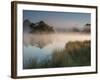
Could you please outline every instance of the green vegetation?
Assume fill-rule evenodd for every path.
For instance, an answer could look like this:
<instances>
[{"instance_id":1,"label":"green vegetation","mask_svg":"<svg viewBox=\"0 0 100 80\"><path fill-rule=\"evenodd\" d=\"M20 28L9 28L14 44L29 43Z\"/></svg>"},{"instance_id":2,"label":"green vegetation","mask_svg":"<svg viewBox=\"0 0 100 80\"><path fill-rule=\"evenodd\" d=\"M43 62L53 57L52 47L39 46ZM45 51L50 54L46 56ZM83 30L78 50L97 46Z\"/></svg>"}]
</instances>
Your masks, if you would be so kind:
<instances>
[{"instance_id":1,"label":"green vegetation","mask_svg":"<svg viewBox=\"0 0 100 80\"><path fill-rule=\"evenodd\" d=\"M88 33L92 32L91 31L91 24L88 24L88 23L84 25L84 27L83 32Z\"/></svg>"},{"instance_id":2,"label":"green vegetation","mask_svg":"<svg viewBox=\"0 0 100 80\"><path fill-rule=\"evenodd\" d=\"M84 25L82 29L80 29L77 27L72 28L73 33L74 32L78 32L87 33L91 33L91 24L88 23Z\"/></svg>"},{"instance_id":3,"label":"green vegetation","mask_svg":"<svg viewBox=\"0 0 100 80\"><path fill-rule=\"evenodd\" d=\"M74 41L76 42L70 42L66 43L65 47L66 48L62 50L58 50L58 49L53 51L52 56L51 54L51 59L45 59L39 63L38 64L37 60L32 59L30 62L30 64L28 68L27 69L42 68L47 68L62 67L68 67L83 66L87 66L91 65L91 51L90 53L91 49L90 45L91 46L90 44L92 43L89 41L82 41L84 42L78 41Z\"/></svg>"},{"instance_id":4,"label":"green vegetation","mask_svg":"<svg viewBox=\"0 0 100 80\"><path fill-rule=\"evenodd\" d=\"M59 67L63 66L64 67L68 67L69 65L69 67L73 66L71 67L76 66L86 66L90 65L91 59L90 55L91 57L90 52L91 54L90 50L91 52L90 47L90 41L85 41L81 42L77 41L75 42L71 42L67 43L64 50L60 51L58 50L54 51L53 56L53 57L52 61L53 59L52 63L53 61L57 68L57 65Z\"/></svg>"},{"instance_id":5,"label":"green vegetation","mask_svg":"<svg viewBox=\"0 0 100 80\"><path fill-rule=\"evenodd\" d=\"M35 23L31 22L29 21L31 20L26 19L25 21L24 19L23 25L24 31L27 31L31 33L52 33L56 31L60 32L58 31L62 32L66 32L70 31L75 32L86 33L90 33L91 31L91 24L89 23L84 24L83 28L80 28L76 26L74 27L70 30L71 29L66 30L66 28L53 28L56 26L49 25L44 21L42 20L38 22Z\"/></svg>"},{"instance_id":6,"label":"green vegetation","mask_svg":"<svg viewBox=\"0 0 100 80\"><path fill-rule=\"evenodd\" d=\"M37 23L32 23L30 24L31 32L33 33L34 31L34 33L38 32L39 33L44 32L51 33L49 32L54 32L54 31L53 27L50 26L43 21L41 21Z\"/></svg>"}]
</instances>

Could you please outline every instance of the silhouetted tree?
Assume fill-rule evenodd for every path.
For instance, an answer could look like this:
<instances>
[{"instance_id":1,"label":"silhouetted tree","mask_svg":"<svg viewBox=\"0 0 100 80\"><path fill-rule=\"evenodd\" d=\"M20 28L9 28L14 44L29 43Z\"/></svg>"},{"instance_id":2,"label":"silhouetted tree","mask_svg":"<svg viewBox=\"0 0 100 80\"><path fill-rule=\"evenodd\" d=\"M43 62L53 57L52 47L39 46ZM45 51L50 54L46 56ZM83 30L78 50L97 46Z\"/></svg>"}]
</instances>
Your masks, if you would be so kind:
<instances>
[{"instance_id":1,"label":"silhouetted tree","mask_svg":"<svg viewBox=\"0 0 100 80\"><path fill-rule=\"evenodd\" d=\"M39 21L41 22L35 23L37 24L31 23L30 27L32 31L30 32L54 32L54 31L53 27L50 26L43 21Z\"/></svg>"},{"instance_id":2,"label":"silhouetted tree","mask_svg":"<svg viewBox=\"0 0 100 80\"><path fill-rule=\"evenodd\" d=\"M83 32L90 33L91 31L91 24L88 23L84 25L84 27Z\"/></svg>"},{"instance_id":3,"label":"silhouetted tree","mask_svg":"<svg viewBox=\"0 0 100 80\"><path fill-rule=\"evenodd\" d=\"M73 28L73 31L75 32L79 32L81 31L77 28Z\"/></svg>"}]
</instances>

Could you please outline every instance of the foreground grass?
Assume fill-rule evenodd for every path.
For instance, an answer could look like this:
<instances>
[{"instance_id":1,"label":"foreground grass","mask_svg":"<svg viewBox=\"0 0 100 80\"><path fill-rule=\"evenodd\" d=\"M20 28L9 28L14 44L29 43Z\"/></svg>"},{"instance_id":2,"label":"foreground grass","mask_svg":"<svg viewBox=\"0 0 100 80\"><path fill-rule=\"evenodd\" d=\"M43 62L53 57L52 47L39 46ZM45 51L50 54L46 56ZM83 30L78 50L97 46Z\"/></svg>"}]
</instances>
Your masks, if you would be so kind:
<instances>
[{"instance_id":1,"label":"foreground grass","mask_svg":"<svg viewBox=\"0 0 100 80\"><path fill-rule=\"evenodd\" d=\"M66 43L65 48L66 49L60 50L54 50L51 56L51 59L45 59L39 63L38 64L37 60L33 59L30 60L30 65L28 65L27 69L42 68L47 68L62 67L68 67L83 66L87 66L91 65L91 51L90 53L91 50L90 45L91 47L90 43L92 42L88 41L82 41L84 42L78 41L74 41L76 42L70 42Z\"/></svg>"},{"instance_id":2,"label":"foreground grass","mask_svg":"<svg viewBox=\"0 0 100 80\"><path fill-rule=\"evenodd\" d=\"M86 66L90 65L91 56L90 52L91 54L90 50L91 52L90 47L90 41L86 41L82 42L76 41L78 42L71 42L67 43L64 50L60 51L58 50L54 51L54 53L52 55L52 61L54 65L52 66L57 67L66 67L81 66Z\"/></svg>"}]
</instances>

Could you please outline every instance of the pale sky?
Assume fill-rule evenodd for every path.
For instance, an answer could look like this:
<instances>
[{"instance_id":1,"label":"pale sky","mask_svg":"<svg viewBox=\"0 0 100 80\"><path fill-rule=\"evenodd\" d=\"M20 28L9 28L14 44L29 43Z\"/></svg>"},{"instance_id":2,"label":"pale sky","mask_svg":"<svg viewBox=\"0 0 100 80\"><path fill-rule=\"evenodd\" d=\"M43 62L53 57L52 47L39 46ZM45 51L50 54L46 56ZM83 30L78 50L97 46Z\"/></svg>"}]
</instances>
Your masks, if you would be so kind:
<instances>
[{"instance_id":1,"label":"pale sky","mask_svg":"<svg viewBox=\"0 0 100 80\"><path fill-rule=\"evenodd\" d=\"M91 23L91 14L89 13L82 13L68 12L59 12L45 11L41 11L27 10L23 10L23 20L27 19L34 23L38 22L42 20L48 24L54 27L55 28L67 28L65 29L70 28L76 26L79 28L83 27L85 24L90 23Z\"/></svg>"}]
</instances>

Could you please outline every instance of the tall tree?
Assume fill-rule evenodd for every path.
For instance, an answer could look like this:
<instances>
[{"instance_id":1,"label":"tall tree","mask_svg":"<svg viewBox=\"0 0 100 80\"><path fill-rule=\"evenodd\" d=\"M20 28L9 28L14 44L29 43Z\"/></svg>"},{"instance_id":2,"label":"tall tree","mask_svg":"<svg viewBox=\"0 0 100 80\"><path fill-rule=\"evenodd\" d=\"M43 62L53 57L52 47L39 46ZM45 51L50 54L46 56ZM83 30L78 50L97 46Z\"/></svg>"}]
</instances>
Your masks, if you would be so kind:
<instances>
[{"instance_id":1,"label":"tall tree","mask_svg":"<svg viewBox=\"0 0 100 80\"><path fill-rule=\"evenodd\" d=\"M83 32L90 33L91 31L91 24L88 23L84 25L84 27Z\"/></svg>"}]
</instances>

